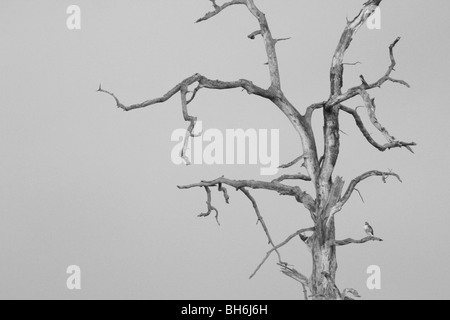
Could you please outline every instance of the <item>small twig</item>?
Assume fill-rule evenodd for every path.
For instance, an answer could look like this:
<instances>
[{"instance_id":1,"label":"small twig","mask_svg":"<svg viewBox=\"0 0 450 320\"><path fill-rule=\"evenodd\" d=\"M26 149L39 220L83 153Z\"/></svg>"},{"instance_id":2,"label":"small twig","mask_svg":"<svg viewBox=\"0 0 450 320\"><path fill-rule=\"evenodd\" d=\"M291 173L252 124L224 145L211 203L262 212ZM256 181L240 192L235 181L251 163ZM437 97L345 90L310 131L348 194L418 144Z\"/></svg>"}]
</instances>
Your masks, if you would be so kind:
<instances>
[{"instance_id":1,"label":"small twig","mask_svg":"<svg viewBox=\"0 0 450 320\"><path fill-rule=\"evenodd\" d=\"M365 203L364 199L360 191L356 188L353 190L357 191L357 192L359 195L363 203Z\"/></svg>"},{"instance_id":2,"label":"small twig","mask_svg":"<svg viewBox=\"0 0 450 320\"><path fill-rule=\"evenodd\" d=\"M303 153L302 155L296 158L290 162L286 164L281 165L277 168L281 169L285 169L291 167L297 163L302 159L303 159L305 155Z\"/></svg>"},{"instance_id":3,"label":"small twig","mask_svg":"<svg viewBox=\"0 0 450 320\"><path fill-rule=\"evenodd\" d=\"M344 65L350 65L352 66L357 65L362 63L358 61L357 61L358 62L350 63L341 63Z\"/></svg>"},{"instance_id":4,"label":"small twig","mask_svg":"<svg viewBox=\"0 0 450 320\"><path fill-rule=\"evenodd\" d=\"M247 36L249 39L253 40L255 39L257 35L261 35L261 30L258 30L253 32Z\"/></svg>"},{"instance_id":5,"label":"small twig","mask_svg":"<svg viewBox=\"0 0 450 320\"><path fill-rule=\"evenodd\" d=\"M367 88L369 86L365 79L363 75L360 75L360 78L362 82L363 87Z\"/></svg>"},{"instance_id":6,"label":"small twig","mask_svg":"<svg viewBox=\"0 0 450 320\"><path fill-rule=\"evenodd\" d=\"M274 39L274 42L277 43L280 41L284 41L289 40L292 38L290 37L286 37L288 38L284 38Z\"/></svg>"}]
</instances>

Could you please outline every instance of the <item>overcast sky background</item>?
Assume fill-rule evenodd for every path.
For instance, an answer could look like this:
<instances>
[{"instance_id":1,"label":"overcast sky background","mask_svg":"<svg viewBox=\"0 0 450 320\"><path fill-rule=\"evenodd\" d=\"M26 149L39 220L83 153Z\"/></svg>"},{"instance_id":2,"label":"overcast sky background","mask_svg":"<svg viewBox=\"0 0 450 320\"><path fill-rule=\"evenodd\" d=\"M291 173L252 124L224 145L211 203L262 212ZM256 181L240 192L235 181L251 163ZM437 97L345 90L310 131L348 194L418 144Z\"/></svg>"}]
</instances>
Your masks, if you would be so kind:
<instances>
[{"instance_id":1,"label":"overcast sky background","mask_svg":"<svg viewBox=\"0 0 450 320\"><path fill-rule=\"evenodd\" d=\"M175 186L218 177L262 179L259 165L174 166L170 159L172 130L185 127L178 94L165 104L127 113L115 108L112 98L95 92L101 82L104 88L115 92L124 103L134 103L162 95L181 80L197 72L214 79L231 80L247 78L264 87L269 83L265 52L261 39L250 41L246 36L257 29L257 22L244 6L231 7L215 18L200 24L192 23L212 8L208 0L182 1L143 0L123 1L23 1L1 0L0 13L0 299L303 299L298 284L280 273L274 255L252 280L247 279L269 248L250 202L241 194L230 189L231 204L225 205L222 195L213 190L213 204L220 210L220 228L213 217L202 219L195 217L206 209L204 189L178 190ZM344 60L363 64L346 67L345 88L359 84L360 73L370 82L384 74L389 64L388 47L398 35L402 38L395 51L398 64L393 76L410 82L412 89L389 83L371 93L376 98L378 119L396 138L417 142L416 155L397 149L382 154L367 143L347 114L342 114L341 156L335 172L347 181L370 169L393 169L403 177L403 185L390 178L386 184L376 177L359 185L365 204L355 194L337 217L337 238L364 238L363 223L369 221L384 242L338 248L338 286L356 288L365 299L449 299L448 181L450 156L447 142L450 132L447 95L449 80L448 42L450 2L443 0L426 1L386 0L382 4L382 30L360 29ZM310 103L326 100L329 93L329 65L347 18L355 17L364 1L280 1L256 0L257 4L267 15L274 37L293 37L277 45L284 93L302 113ZM302 152L298 137L283 114L266 101L239 91L201 91L189 111L202 120L204 129L280 129L280 161L288 163ZM292 199L263 191L252 192L277 244L300 228L313 226L306 210ZM281 250L282 257L305 275L311 272L311 256L302 242L297 239ZM66 9L72 3L82 7L82 30L70 32L66 27ZM371 291L366 288L366 268L372 264L382 267L382 289ZM80 265L82 272L82 291L69 291L66 287L68 265ZM320 111L315 116L317 139L321 137ZM354 107L362 103L357 98L347 104ZM384 137L369 129L380 142Z\"/></svg>"}]
</instances>

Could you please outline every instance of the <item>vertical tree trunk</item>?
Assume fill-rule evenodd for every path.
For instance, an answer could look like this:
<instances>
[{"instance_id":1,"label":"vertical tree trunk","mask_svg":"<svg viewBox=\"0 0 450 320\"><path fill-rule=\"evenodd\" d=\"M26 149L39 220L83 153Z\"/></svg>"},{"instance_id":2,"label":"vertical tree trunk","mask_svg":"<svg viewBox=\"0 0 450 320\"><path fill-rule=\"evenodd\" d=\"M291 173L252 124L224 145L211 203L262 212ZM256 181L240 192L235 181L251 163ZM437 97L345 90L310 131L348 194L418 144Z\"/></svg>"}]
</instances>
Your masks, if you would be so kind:
<instances>
[{"instance_id":1,"label":"vertical tree trunk","mask_svg":"<svg viewBox=\"0 0 450 320\"><path fill-rule=\"evenodd\" d=\"M342 178L338 176L334 181L330 183L330 187L321 190L323 195L321 204L317 209L315 225L315 231L308 244L310 247L312 255L313 267L310 283L310 288L314 299L322 299L331 300L340 299L340 294L335 284L335 279L337 267L336 248L334 244L335 236L335 226L334 217L331 209L340 199L344 182Z\"/></svg>"},{"instance_id":2,"label":"vertical tree trunk","mask_svg":"<svg viewBox=\"0 0 450 320\"><path fill-rule=\"evenodd\" d=\"M339 298L335 289L335 279L337 267L336 249L332 242L335 238L335 227L332 221L327 229L326 225L326 221L319 221L316 225L316 231L311 240L310 243L313 265L312 273L310 281L310 288L314 299L319 300L325 299L328 300L334 300Z\"/></svg>"}]
</instances>

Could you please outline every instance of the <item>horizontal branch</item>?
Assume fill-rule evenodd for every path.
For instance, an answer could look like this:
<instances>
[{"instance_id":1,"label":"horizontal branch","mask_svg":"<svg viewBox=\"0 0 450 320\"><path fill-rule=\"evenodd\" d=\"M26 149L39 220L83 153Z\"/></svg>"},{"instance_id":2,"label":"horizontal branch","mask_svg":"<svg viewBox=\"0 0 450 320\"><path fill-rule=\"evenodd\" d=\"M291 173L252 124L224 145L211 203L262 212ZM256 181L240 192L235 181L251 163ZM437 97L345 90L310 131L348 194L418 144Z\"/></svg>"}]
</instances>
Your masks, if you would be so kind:
<instances>
[{"instance_id":1,"label":"horizontal branch","mask_svg":"<svg viewBox=\"0 0 450 320\"><path fill-rule=\"evenodd\" d=\"M338 246L343 246L351 244L362 244L371 241L384 241L381 239L376 237L372 237L368 236L360 240L355 240L350 238L343 240L334 240L332 243L333 245Z\"/></svg>"},{"instance_id":2,"label":"horizontal branch","mask_svg":"<svg viewBox=\"0 0 450 320\"><path fill-rule=\"evenodd\" d=\"M365 173L357 177L351 181L345 193L342 197L338 203L338 204L341 208L348 200L354 191L357 184L366 179L373 176L381 176L384 183L386 183L386 181L387 177L392 176L396 177L401 183L402 181L399 175L395 173L391 172L383 172L375 170L373 170Z\"/></svg>"},{"instance_id":3,"label":"horizontal branch","mask_svg":"<svg viewBox=\"0 0 450 320\"><path fill-rule=\"evenodd\" d=\"M311 181L311 177L310 177L306 175L301 174L297 174L295 175L283 175L276 179L272 180L272 182L281 182L287 180L298 180Z\"/></svg>"},{"instance_id":4,"label":"horizontal branch","mask_svg":"<svg viewBox=\"0 0 450 320\"><path fill-rule=\"evenodd\" d=\"M108 94L114 98L118 107L126 111L142 108L165 102L177 93L184 87L187 87L198 82L199 86L195 90L195 95L200 88L214 89L219 90L241 88L246 90L248 94L254 94L265 98L272 99L273 95L268 91L261 88L255 85L249 80L242 79L235 81L230 81L212 80L200 74L196 73L179 83L165 94L163 96L153 99L147 100L143 102L126 106L120 102L118 98L112 93L106 90L102 89L101 84L97 91ZM192 96L189 101L190 103L192 100Z\"/></svg>"},{"instance_id":5,"label":"horizontal branch","mask_svg":"<svg viewBox=\"0 0 450 320\"><path fill-rule=\"evenodd\" d=\"M282 184L279 182L270 182L250 180L232 180L222 177L211 181L202 181L198 183L182 186L178 186L179 189L189 189L197 187L214 186L221 184L230 186L235 188L238 190L242 188L259 189L274 191L278 192L281 195L294 196L296 200L304 205L310 212L314 210L315 206L315 202L313 198L308 194L304 192L297 186L289 186Z\"/></svg>"},{"instance_id":6,"label":"horizontal branch","mask_svg":"<svg viewBox=\"0 0 450 320\"><path fill-rule=\"evenodd\" d=\"M255 85L250 81L243 79L236 81L226 82L228 81L212 80L207 78L197 73L192 76L185 79L161 97L144 101L144 102L127 106L121 103L115 94L103 89L100 85L97 91L108 94L114 98L118 107L126 111L142 108L167 101L168 100L177 93L180 92L181 96L182 113L185 121L189 122L180 156L188 166L190 164L190 160L186 155L188 146L189 138L195 136L193 132L198 118L189 115L187 107L189 103L191 103L201 88L213 89L220 90L237 88L241 88L247 91L248 94L255 94L269 99L273 99L273 94ZM194 83L198 83L197 87L193 90L191 98L187 100L188 87Z\"/></svg>"},{"instance_id":7,"label":"horizontal branch","mask_svg":"<svg viewBox=\"0 0 450 320\"><path fill-rule=\"evenodd\" d=\"M340 105L340 109L345 112L353 116L356 124L360 130L363 135L370 144L376 148L381 151L389 150L389 149L405 147L409 148L412 146L416 146L416 142L406 142L394 140L385 144L380 144L376 142L366 128L361 118L357 112L357 109L353 109L342 105Z\"/></svg>"}]
</instances>

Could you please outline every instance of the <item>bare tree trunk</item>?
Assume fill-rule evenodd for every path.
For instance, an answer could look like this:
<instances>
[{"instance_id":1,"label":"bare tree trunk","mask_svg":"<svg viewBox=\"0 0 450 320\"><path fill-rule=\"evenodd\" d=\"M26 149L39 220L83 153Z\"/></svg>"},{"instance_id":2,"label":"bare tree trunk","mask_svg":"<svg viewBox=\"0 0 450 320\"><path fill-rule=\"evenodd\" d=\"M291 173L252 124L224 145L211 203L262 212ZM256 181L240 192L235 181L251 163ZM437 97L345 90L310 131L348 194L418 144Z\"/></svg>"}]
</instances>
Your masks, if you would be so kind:
<instances>
[{"instance_id":1,"label":"bare tree trunk","mask_svg":"<svg viewBox=\"0 0 450 320\"><path fill-rule=\"evenodd\" d=\"M325 299L330 300L334 300L339 298L335 289L335 279L337 267L336 249L333 243L335 236L335 231L334 222L327 228L324 222L322 221L316 224L316 231L309 243L311 249L313 265L311 278L310 281L310 288L313 299L320 300Z\"/></svg>"}]
</instances>

